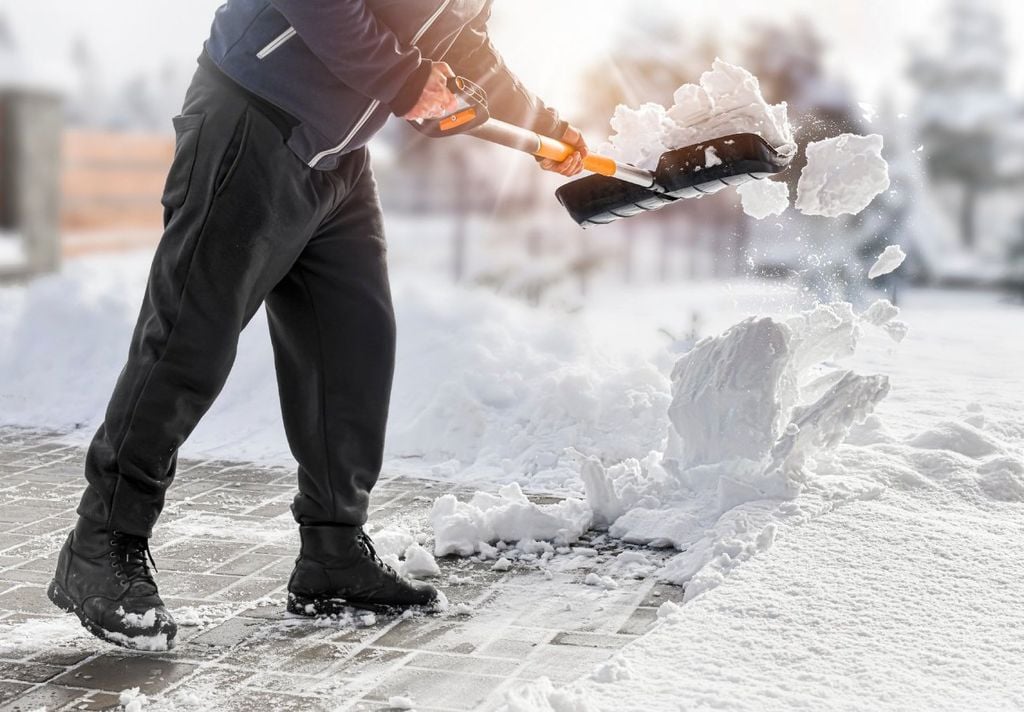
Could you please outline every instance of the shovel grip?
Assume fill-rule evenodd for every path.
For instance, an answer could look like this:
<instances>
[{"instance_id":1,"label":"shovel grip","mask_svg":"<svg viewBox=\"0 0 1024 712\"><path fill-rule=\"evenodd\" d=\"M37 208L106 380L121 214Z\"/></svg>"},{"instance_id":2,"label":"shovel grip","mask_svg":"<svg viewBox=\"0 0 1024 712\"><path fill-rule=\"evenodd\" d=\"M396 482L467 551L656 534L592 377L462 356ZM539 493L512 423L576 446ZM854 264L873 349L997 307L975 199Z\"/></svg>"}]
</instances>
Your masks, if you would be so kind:
<instances>
[{"instance_id":1,"label":"shovel grip","mask_svg":"<svg viewBox=\"0 0 1024 712\"><path fill-rule=\"evenodd\" d=\"M560 162L569 157L576 149L570 144L548 137L540 135L533 131L492 118L468 133L484 140L537 156ZM583 167L587 170L601 175L615 178L646 187L654 186L654 178L651 173L626 165L617 164L612 158L591 153L584 160Z\"/></svg>"},{"instance_id":2,"label":"shovel grip","mask_svg":"<svg viewBox=\"0 0 1024 712\"><path fill-rule=\"evenodd\" d=\"M538 136L539 142L538 150L533 154L539 157L548 159L558 162L564 161L576 151L575 147L562 141L543 136ZM605 176L614 176L617 168L615 161L608 157L590 153L584 160L583 165L584 169Z\"/></svg>"}]
</instances>

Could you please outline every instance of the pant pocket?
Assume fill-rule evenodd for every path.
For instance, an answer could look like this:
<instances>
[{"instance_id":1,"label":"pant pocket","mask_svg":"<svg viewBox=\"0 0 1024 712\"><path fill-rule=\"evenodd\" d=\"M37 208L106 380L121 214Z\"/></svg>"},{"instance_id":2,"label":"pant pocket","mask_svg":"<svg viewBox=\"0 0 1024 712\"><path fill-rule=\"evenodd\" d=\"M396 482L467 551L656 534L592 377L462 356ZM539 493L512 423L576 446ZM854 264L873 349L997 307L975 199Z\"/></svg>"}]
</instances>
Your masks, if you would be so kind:
<instances>
[{"instance_id":1,"label":"pant pocket","mask_svg":"<svg viewBox=\"0 0 1024 712\"><path fill-rule=\"evenodd\" d=\"M178 115L172 119L176 134L175 153L160 203L168 210L175 210L183 205L188 193L197 156L201 128L205 119L205 114Z\"/></svg>"}]
</instances>

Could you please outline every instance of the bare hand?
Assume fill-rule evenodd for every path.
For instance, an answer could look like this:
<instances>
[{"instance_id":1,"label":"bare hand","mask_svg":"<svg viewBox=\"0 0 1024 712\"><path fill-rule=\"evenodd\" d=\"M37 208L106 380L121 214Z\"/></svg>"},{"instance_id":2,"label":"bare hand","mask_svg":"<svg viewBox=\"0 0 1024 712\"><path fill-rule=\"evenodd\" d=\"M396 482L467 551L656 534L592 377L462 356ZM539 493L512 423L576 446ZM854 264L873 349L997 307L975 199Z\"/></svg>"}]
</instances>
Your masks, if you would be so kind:
<instances>
[{"instance_id":1,"label":"bare hand","mask_svg":"<svg viewBox=\"0 0 1024 712\"><path fill-rule=\"evenodd\" d=\"M572 126L568 126L560 140L577 148L573 153L561 162L557 162L550 159L542 159L539 163L541 169L558 173L564 176L575 176L583 170L583 162L589 151L580 131Z\"/></svg>"},{"instance_id":2,"label":"bare hand","mask_svg":"<svg viewBox=\"0 0 1024 712\"><path fill-rule=\"evenodd\" d=\"M447 87L447 79L455 76L449 65L443 62L433 62L430 75L417 103L403 118L407 120L416 120L438 118L442 117L456 110L458 106L458 101L456 97Z\"/></svg>"}]
</instances>

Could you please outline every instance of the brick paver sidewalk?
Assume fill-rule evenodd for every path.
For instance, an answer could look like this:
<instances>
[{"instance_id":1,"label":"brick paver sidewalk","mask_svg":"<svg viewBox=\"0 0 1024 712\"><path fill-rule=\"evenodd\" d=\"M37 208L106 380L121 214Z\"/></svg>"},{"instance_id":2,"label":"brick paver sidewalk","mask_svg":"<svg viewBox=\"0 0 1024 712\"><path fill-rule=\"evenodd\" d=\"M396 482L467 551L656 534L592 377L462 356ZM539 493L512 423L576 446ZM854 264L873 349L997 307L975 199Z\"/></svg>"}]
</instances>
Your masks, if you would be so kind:
<instances>
[{"instance_id":1,"label":"brick paver sidewalk","mask_svg":"<svg viewBox=\"0 0 1024 712\"><path fill-rule=\"evenodd\" d=\"M152 544L162 595L183 624L176 649L165 654L130 653L89 637L73 616L63 615L44 597L57 552L73 522L82 484L83 449L63 444L57 435L0 430L0 705L11 710L117 709L119 692L137 686L151 698L145 709L292 710L386 710L391 696L411 697L417 710L496 709L508 688L542 676L565 683L582 675L649 627L661 602L680 599L682 590L645 580L622 580L614 591L583 584L586 568L556 573L532 564L516 564L509 572L492 571L490 562L442 558L439 584L454 605L447 614L394 617L364 615L341 621L291 619L283 613L285 586L297 548L297 532L287 509L294 491L293 471L232 462L183 462ZM439 482L384 476L375 491L370 523L403 525L424 531L432 499L448 491L464 497L472 491ZM584 545L596 550L595 566L621 551L621 546L596 536Z\"/></svg>"}]
</instances>

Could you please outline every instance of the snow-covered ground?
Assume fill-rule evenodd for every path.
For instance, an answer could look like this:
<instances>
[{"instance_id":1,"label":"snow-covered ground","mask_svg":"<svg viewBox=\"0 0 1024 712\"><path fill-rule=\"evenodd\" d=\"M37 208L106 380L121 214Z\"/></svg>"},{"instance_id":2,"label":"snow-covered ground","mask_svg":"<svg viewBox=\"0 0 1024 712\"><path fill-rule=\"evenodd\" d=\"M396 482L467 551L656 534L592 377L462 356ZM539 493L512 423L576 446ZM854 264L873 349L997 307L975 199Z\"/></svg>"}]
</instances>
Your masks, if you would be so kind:
<instances>
[{"instance_id":1,"label":"snow-covered ground","mask_svg":"<svg viewBox=\"0 0 1024 712\"><path fill-rule=\"evenodd\" d=\"M835 461L818 471L812 484L850 488L827 507L778 531L770 550L746 560L719 585L681 607L665 606L659 627L571 689L524 688L510 702L514 710L723 709L1020 709L1024 704L1024 651L1019 602L1024 592L1019 542L1024 530L1024 414L1020 340L1009 336L1024 327L1024 312L975 295L911 293L904 314L912 329L900 347L862 356L859 366L889 373L893 388L870 423L837 451Z\"/></svg>"},{"instance_id":2,"label":"snow-covered ground","mask_svg":"<svg viewBox=\"0 0 1024 712\"><path fill-rule=\"evenodd\" d=\"M900 299L909 333L898 345L883 331L864 327L856 354L841 360L844 369L888 377L889 393L846 441L811 461L794 491L746 493L724 511L705 512L713 525L700 586L679 610L666 606L660 627L573 688L525 687L509 700L513 709L644 709L743 708L958 709L970 701L987 710L1024 706L1024 664L1018 603L1024 593L1024 562L1017 554L1024 527L1024 371L1024 311L989 294L908 291ZM400 268L394 274L400 341L387 467L438 478L508 483L584 496L580 454L609 465L664 449L671 427L672 369L699 337L718 334L751 314L787 316L811 305L798 287L754 282L601 287L575 312L541 309ZM0 422L66 430L79 442L91 435L122 362L148 266L148 254L72 261L61 274L0 292ZM185 453L288 462L263 316L244 332L236 368L222 396L189 443Z\"/></svg>"}]
</instances>

